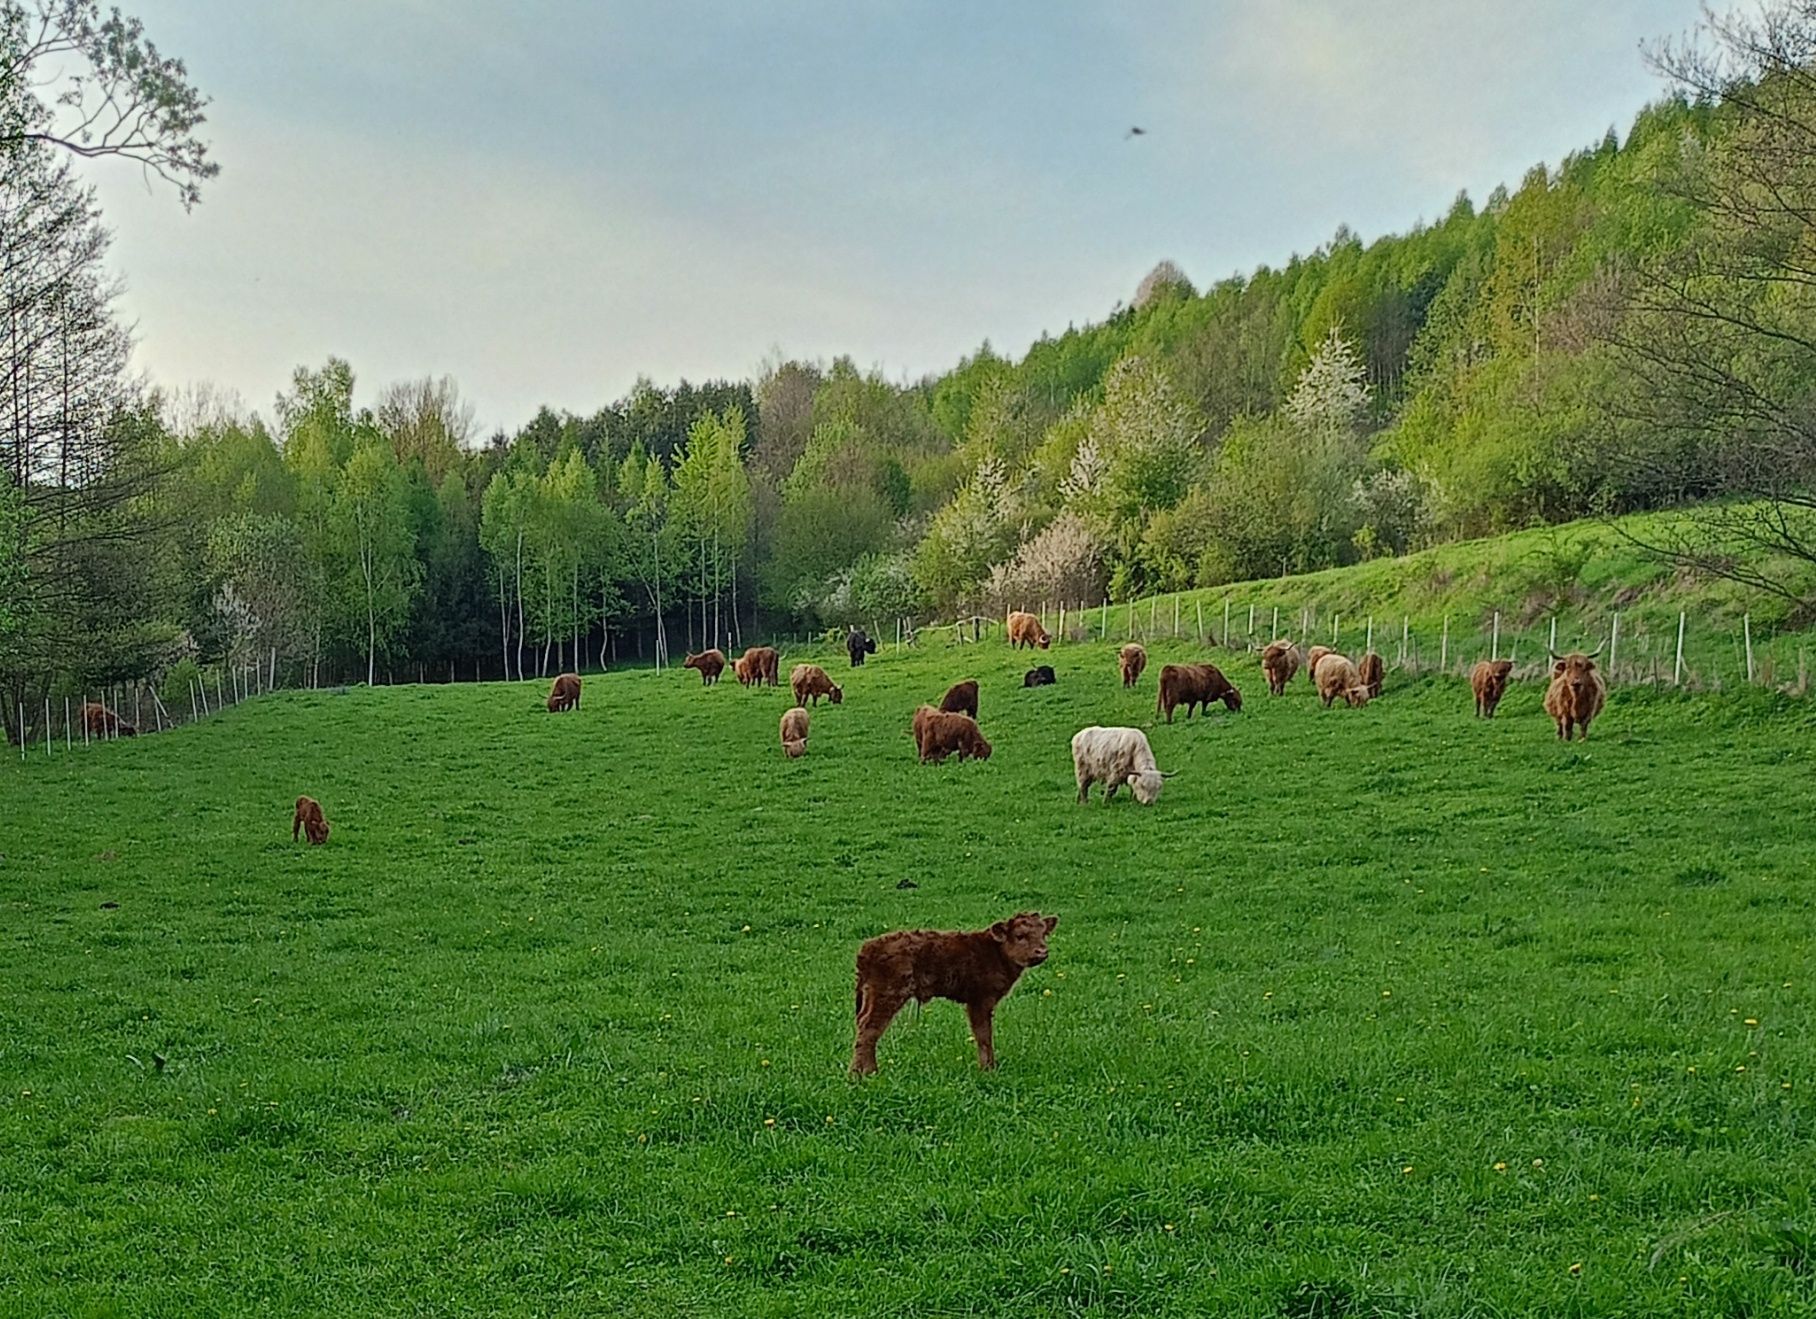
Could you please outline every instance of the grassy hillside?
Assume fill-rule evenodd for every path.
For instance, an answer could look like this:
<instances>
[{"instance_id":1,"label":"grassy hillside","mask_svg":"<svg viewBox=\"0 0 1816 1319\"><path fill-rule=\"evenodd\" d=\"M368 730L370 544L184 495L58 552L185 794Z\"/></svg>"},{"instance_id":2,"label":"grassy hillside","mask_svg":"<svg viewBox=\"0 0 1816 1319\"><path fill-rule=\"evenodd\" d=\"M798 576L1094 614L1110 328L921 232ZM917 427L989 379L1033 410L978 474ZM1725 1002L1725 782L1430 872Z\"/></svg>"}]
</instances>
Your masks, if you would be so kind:
<instances>
[{"instance_id":1,"label":"grassy hillside","mask_svg":"<svg viewBox=\"0 0 1816 1319\"><path fill-rule=\"evenodd\" d=\"M991 645L881 654L816 714L809 757L788 763L775 745L782 695L639 671L590 680L579 714L542 714L540 686L490 685L279 695L172 734L0 766L0 1311L18 1314L1244 1314L1809 1313L1816 981L1809 974L1812 711L1767 691L1693 695L1625 687L1586 744L1559 745L1527 683L1484 725L1454 679L1404 679L1365 711L1320 711L1303 682L1273 701L1246 659L1231 663L1246 709L1152 731L1161 765L1179 771L1156 806L1074 804L1066 740L1087 722L1152 722L1154 678L1125 694L1101 646L1057 647L1058 687L1021 690L1026 658ZM897 926L975 927L1027 907L1060 914L1051 957L998 1011L999 1072L979 1074L958 1008L906 1012L883 1042L879 1077L849 1083L852 954L863 937ZM980 677L990 762L920 767L905 736L911 707L963 676ZM335 832L324 849L290 844L290 801L304 790L324 800Z\"/></svg>"},{"instance_id":2,"label":"grassy hillside","mask_svg":"<svg viewBox=\"0 0 1816 1319\"><path fill-rule=\"evenodd\" d=\"M1745 685L1747 626L1752 630L1755 685L1802 688L1816 639L1807 619L1795 617L1785 600L1719 578L1673 569L1635 545L1676 514L1648 514L1608 522L1592 520L1456 544L1321 572L1153 597L1132 604L1067 612L1068 632L1113 638L1173 636L1176 616L1179 636L1223 637L1226 602L1233 645L1266 644L1278 619L1279 634L1361 653L1372 617L1375 648L1391 661L1433 672L1444 657L1453 673L1494 649L1495 615L1500 613L1500 655L1542 661L1555 619L1558 645L1590 649L1609 640L1616 615L1620 621L1615 657L1621 682L1670 683L1674 677L1679 612L1685 613L1684 684L1699 688ZM1778 564L1786 580L1816 591L1808 565ZM1053 626L1058 614L1051 605L1042 611Z\"/></svg>"}]
</instances>

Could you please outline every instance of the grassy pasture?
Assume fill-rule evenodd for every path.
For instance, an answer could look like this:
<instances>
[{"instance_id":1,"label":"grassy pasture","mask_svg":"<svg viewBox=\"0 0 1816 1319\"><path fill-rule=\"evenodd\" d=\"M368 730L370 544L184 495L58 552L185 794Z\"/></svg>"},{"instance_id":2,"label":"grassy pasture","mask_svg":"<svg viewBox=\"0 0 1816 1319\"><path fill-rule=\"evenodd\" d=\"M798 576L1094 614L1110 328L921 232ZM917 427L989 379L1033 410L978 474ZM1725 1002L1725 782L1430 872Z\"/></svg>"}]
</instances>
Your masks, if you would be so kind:
<instances>
[{"instance_id":1,"label":"grassy pasture","mask_svg":"<svg viewBox=\"0 0 1816 1319\"><path fill-rule=\"evenodd\" d=\"M0 768L0 1312L19 1314L1275 1315L1802 1314L1816 1310L1812 1148L1816 1148L1810 706L1761 691L1704 696L1620 689L1588 744L1559 745L1526 684L1484 725L1454 679L1397 680L1370 709L1320 711L1303 677L1278 701L1244 659L1229 664L1247 708L1151 731L1170 783L1157 806L1074 804L1067 740L1088 722L1152 724L1156 668L1125 694L1106 645L1056 649L1060 686L1022 691L1027 658L993 644L880 656L845 680L847 704L817 711L808 758L785 762L775 737L786 694L637 671L590 679L577 715L544 715L541 683L281 694L183 731ZM977 1073L961 1010L940 1002L897 1019L872 1081L849 1083L852 954L863 937L898 926L975 927L1024 907L1060 914L1050 963L1028 974L996 1016L1000 1072ZM975 675L992 761L919 767L905 732L914 704ZM321 797L335 830L325 849L290 844L291 799Z\"/></svg>"}]
</instances>

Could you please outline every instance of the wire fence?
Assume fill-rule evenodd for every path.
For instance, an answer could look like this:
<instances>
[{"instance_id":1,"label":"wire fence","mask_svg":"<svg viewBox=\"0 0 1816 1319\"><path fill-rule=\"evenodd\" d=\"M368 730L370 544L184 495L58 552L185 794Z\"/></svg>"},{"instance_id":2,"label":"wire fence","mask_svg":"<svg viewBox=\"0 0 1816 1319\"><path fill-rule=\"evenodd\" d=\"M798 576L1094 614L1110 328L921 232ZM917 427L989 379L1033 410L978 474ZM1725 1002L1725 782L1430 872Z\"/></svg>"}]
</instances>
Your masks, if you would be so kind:
<instances>
[{"instance_id":1,"label":"wire fence","mask_svg":"<svg viewBox=\"0 0 1816 1319\"><path fill-rule=\"evenodd\" d=\"M1390 667L1406 673L1464 675L1479 660L1511 660L1518 676L1534 677L1548 670L1551 653L1593 652L1609 685L1645 685L1702 691L1750 684L1801 696L1809 692L1808 632L1771 626L1755 627L1750 613L1733 622L1694 619L1688 611L1613 610L1604 618L1557 614L1517 622L1511 615L1415 617L1409 613L1344 612L1306 605L1227 599L1207 611L1204 600L1171 595L1118 604L1029 604L1056 646L1095 643L1182 641L1242 653L1257 653L1275 639L1290 639L1303 647L1325 645L1356 658L1372 650ZM1007 619L968 614L950 622L924 625L910 634L966 644L1002 638Z\"/></svg>"}]
</instances>

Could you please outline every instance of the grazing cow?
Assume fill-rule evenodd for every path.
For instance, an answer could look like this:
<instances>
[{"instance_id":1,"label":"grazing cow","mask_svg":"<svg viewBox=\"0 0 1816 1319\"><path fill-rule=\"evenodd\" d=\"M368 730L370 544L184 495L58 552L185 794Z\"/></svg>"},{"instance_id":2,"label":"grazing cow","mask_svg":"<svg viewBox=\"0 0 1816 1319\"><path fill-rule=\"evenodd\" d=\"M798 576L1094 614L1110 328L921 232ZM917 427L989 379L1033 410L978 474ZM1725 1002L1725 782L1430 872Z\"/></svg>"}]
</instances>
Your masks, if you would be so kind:
<instances>
[{"instance_id":1,"label":"grazing cow","mask_svg":"<svg viewBox=\"0 0 1816 1319\"><path fill-rule=\"evenodd\" d=\"M1591 722L1599 715L1606 701L1606 685L1594 662L1600 651L1599 647L1587 655L1576 651L1564 657L1551 652L1553 663L1552 676L1544 701L1545 712L1555 720L1558 738L1569 741L1573 733L1579 733L1582 740L1586 740Z\"/></svg>"},{"instance_id":2,"label":"grazing cow","mask_svg":"<svg viewBox=\"0 0 1816 1319\"><path fill-rule=\"evenodd\" d=\"M566 711L579 708L581 697L581 680L576 673L563 673L554 679L547 701L547 708L550 713Z\"/></svg>"},{"instance_id":3,"label":"grazing cow","mask_svg":"<svg viewBox=\"0 0 1816 1319\"><path fill-rule=\"evenodd\" d=\"M1291 640L1277 639L1266 647L1262 653L1261 664L1272 695L1282 696L1288 683L1298 670L1305 657Z\"/></svg>"},{"instance_id":4,"label":"grazing cow","mask_svg":"<svg viewBox=\"0 0 1816 1319\"><path fill-rule=\"evenodd\" d=\"M975 721L978 716L978 684L976 680L965 680L953 685L942 698L938 708L941 712L959 712L967 714Z\"/></svg>"},{"instance_id":5,"label":"grazing cow","mask_svg":"<svg viewBox=\"0 0 1816 1319\"><path fill-rule=\"evenodd\" d=\"M307 795L296 798L293 820L293 844L301 833L306 835L310 845L322 845L328 840L330 828L319 802Z\"/></svg>"},{"instance_id":6,"label":"grazing cow","mask_svg":"<svg viewBox=\"0 0 1816 1319\"><path fill-rule=\"evenodd\" d=\"M775 648L766 646L747 647L743 656L733 663L734 674L742 686L760 685L775 686L779 685L779 653Z\"/></svg>"},{"instance_id":7,"label":"grazing cow","mask_svg":"<svg viewBox=\"0 0 1816 1319\"><path fill-rule=\"evenodd\" d=\"M1128 689L1136 685L1147 664L1147 654L1144 647L1137 643L1130 643L1122 646L1118 653L1119 668L1123 686Z\"/></svg>"},{"instance_id":8,"label":"grazing cow","mask_svg":"<svg viewBox=\"0 0 1816 1319\"><path fill-rule=\"evenodd\" d=\"M877 1041L903 1006L911 1000L921 1004L941 997L965 1006L977 1048L979 1067L988 1071L996 1066L993 1039L993 1009L1007 995L1025 970L1043 963L1048 957L1047 940L1059 919L1025 911L977 932L896 931L862 943L856 959L856 1036L850 1071L855 1076L875 1073Z\"/></svg>"},{"instance_id":9,"label":"grazing cow","mask_svg":"<svg viewBox=\"0 0 1816 1319\"><path fill-rule=\"evenodd\" d=\"M1505 691L1513 665L1511 660L1483 660L1474 665L1470 674L1470 682L1474 694L1476 713L1479 718L1492 718Z\"/></svg>"},{"instance_id":10,"label":"grazing cow","mask_svg":"<svg viewBox=\"0 0 1816 1319\"><path fill-rule=\"evenodd\" d=\"M935 710L932 706L923 706L916 710L911 729L914 739L918 758L923 763L943 763L947 756L956 753L961 761L968 759L989 760L993 747L983 737L976 721L967 714Z\"/></svg>"},{"instance_id":11,"label":"grazing cow","mask_svg":"<svg viewBox=\"0 0 1816 1319\"><path fill-rule=\"evenodd\" d=\"M1161 669L1157 702L1157 714L1163 714L1169 725L1173 720L1173 712L1178 705L1185 705L1189 718L1196 710L1207 713L1210 702L1221 700L1231 712L1241 710L1241 696L1216 666L1205 663L1188 665L1166 665Z\"/></svg>"},{"instance_id":12,"label":"grazing cow","mask_svg":"<svg viewBox=\"0 0 1816 1319\"><path fill-rule=\"evenodd\" d=\"M1158 798L1165 779L1172 777L1172 772L1160 772L1145 733L1136 728L1091 726L1074 735L1071 745L1080 804L1087 802L1089 786L1098 781L1105 784L1104 800L1111 800L1118 788L1126 783L1140 804L1151 804Z\"/></svg>"},{"instance_id":13,"label":"grazing cow","mask_svg":"<svg viewBox=\"0 0 1816 1319\"><path fill-rule=\"evenodd\" d=\"M846 646L851 665L855 667L864 665L866 655L875 654L877 649L876 641L860 628L853 628L847 633Z\"/></svg>"},{"instance_id":14,"label":"grazing cow","mask_svg":"<svg viewBox=\"0 0 1816 1319\"><path fill-rule=\"evenodd\" d=\"M1358 666L1358 676L1362 685L1366 688L1370 699L1378 699L1381 695L1384 679L1384 661L1378 653L1369 650L1364 656Z\"/></svg>"},{"instance_id":15,"label":"grazing cow","mask_svg":"<svg viewBox=\"0 0 1816 1319\"><path fill-rule=\"evenodd\" d=\"M90 702L82 706L82 716L87 733L93 737L136 737L136 726L126 721L104 704Z\"/></svg>"},{"instance_id":16,"label":"grazing cow","mask_svg":"<svg viewBox=\"0 0 1816 1319\"><path fill-rule=\"evenodd\" d=\"M797 706L786 711L781 717L779 730L781 743L786 756L791 759L799 758L805 754L810 723L808 710Z\"/></svg>"},{"instance_id":17,"label":"grazing cow","mask_svg":"<svg viewBox=\"0 0 1816 1319\"><path fill-rule=\"evenodd\" d=\"M1056 684L1056 676L1052 666L1042 665L1028 671L1024 677L1024 688L1030 688Z\"/></svg>"},{"instance_id":18,"label":"grazing cow","mask_svg":"<svg viewBox=\"0 0 1816 1319\"><path fill-rule=\"evenodd\" d=\"M1368 704L1368 693L1354 664L1345 657L1334 652L1328 652L1317 661L1313 677L1324 708L1328 708L1340 695L1351 708L1359 708Z\"/></svg>"},{"instance_id":19,"label":"grazing cow","mask_svg":"<svg viewBox=\"0 0 1816 1319\"><path fill-rule=\"evenodd\" d=\"M791 687L797 707L807 705L810 699L815 706L821 697L826 696L834 706L842 703L842 688L832 683L825 671L818 665L803 663L795 666L791 672Z\"/></svg>"},{"instance_id":20,"label":"grazing cow","mask_svg":"<svg viewBox=\"0 0 1816 1319\"><path fill-rule=\"evenodd\" d=\"M715 684L726 666L726 659L722 652L717 649L710 649L700 654L689 654L685 656L683 668L696 670L700 673L703 686Z\"/></svg>"},{"instance_id":21,"label":"grazing cow","mask_svg":"<svg viewBox=\"0 0 1816 1319\"><path fill-rule=\"evenodd\" d=\"M1045 649L1050 648L1051 638L1035 614L1015 610L1007 615L1007 633L1012 648L1026 647Z\"/></svg>"},{"instance_id":22,"label":"grazing cow","mask_svg":"<svg viewBox=\"0 0 1816 1319\"><path fill-rule=\"evenodd\" d=\"M1306 653L1305 663L1308 674L1308 681L1315 687L1317 686L1316 671L1318 664L1325 656L1337 653L1330 647L1319 645L1313 645Z\"/></svg>"}]
</instances>

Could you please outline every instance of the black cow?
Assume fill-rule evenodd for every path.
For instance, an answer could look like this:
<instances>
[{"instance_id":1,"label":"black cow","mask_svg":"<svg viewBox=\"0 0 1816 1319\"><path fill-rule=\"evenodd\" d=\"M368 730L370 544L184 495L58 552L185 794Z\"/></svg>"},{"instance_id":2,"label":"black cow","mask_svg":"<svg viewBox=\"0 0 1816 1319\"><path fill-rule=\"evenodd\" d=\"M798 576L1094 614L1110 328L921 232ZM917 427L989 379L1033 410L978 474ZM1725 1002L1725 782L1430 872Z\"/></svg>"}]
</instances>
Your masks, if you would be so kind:
<instances>
[{"instance_id":1,"label":"black cow","mask_svg":"<svg viewBox=\"0 0 1816 1319\"><path fill-rule=\"evenodd\" d=\"M1028 671L1024 678L1024 688L1031 688L1052 685L1056 682L1056 676L1052 666L1042 665Z\"/></svg>"},{"instance_id":2,"label":"black cow","mask_svg":"<svg viewBox=\"0 0 1816 1319\"><path fill-rule=\"evenodd\" d=\"M875 654L877 649L876 642L861 629L853 627L848 634L846 645L851 665L856 667L864 664L866 655Z\"/></svg>"}]
</instances>

